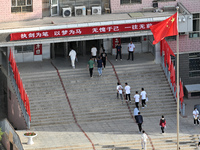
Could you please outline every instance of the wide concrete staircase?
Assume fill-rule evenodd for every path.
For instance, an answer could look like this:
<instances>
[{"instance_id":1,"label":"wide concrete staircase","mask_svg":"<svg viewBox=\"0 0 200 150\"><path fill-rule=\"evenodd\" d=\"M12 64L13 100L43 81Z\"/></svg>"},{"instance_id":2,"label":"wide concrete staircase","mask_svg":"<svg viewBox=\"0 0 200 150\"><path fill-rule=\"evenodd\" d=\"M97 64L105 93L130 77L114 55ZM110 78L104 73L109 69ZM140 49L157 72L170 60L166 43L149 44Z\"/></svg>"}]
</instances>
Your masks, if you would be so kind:
<instances>
[{"instance_id":1,"label":"wide concrete staircase","mask_svg":"<svg viewBox=\"0 0 200 150\"><path fill-rule=\"evenodd\" d=\"M147 103L148 109L140 109L141 114L146 117L147 116L160 116L161 118L161 112L163 116L164 115L169 115L176 114L176 103L171 91L168 83L160 66L161 65L157 65L152 62L153 63L145 63L129 65L125 65L115 66L116 70L122 85L125 86L125 82L127 82L131 88L131 97L133 104L134 102L133 96L134 96L136 91L141 92L141 88L143 87L147 93L148 98L149 100ZM135 105L130 105L132 111L134 109Z\"/></svg>"},{"instance_id":2,"label":"wide concrete staircase","mask_svg":"<svg viewBox=\"0 0 200 150\"><path fill-rule=\"evenodd\" d=\"M105 145L100 149L107 150L141 150L141 142L138 138L138 140L130 141L125 141L117 143L111 143L107 145ZM152 140L155 150L176 150L177 148L177 141L176 137L172 137L166 136L167 137L157 138L153 138ZM181 150L198 150L198 136L196 135L181 135L179 139L179 146ZM147 143L147 149L150 150L152 149L152 147L149 141Z\"/></svg>"},{"instance_id":3,"label":"wide concrete staircase","mask_svg":"<svg viewBox=\"0 0 200 150\"><path fill-rule=\"evenodd\" d=\"M116 99L116 91L117 79L112 67L108 66L103 72L102 77L99 77L96 69L94 72L94 78L89 78L89 73L87 69L67 69L59 70L61 78L65 88L76 118L78 123L86 123L110 120L124 119L127 118L132 119L126 104L121 104L121 101ZM56 70L51 71L30 73L24 73L21 75L27 92L29 96L32 119L31 126L34 127L62 124L68 124L75 121L74 119ZM161 116L160 112L168 116L176 114L176 105L175 101L163 72L160 66L155 64L153 63L147 63L127 65L115 65L116 71L123 86L125 82L128 82L131 87L131 99L137 89L140 93L141 87L144 87L150 101L147 104L148 109L139 109L144 117L148 117ZM102 146L96 146L96 149L114 150L117 149L132 149L136 150L141 148L140 140L131 141L106 144ZM152 139L155 149L160 150L162 149L167 150L176 149L175 137L158 137ZM195 149L195 145L197 142L197 137L188 135L180 138L184 141L181 147L186 147L183 149ZM133 100L130 108L132 112L135 106ZM77 147L71 147L71 149L88 149ZM148 143L148 149L151 149L151 145Z\"/></svg>"},{"instance_id":4,"label":"wide concrete staircase","mask_svg":"<svg viewBox=\"0 0 200 150\"><path fill-rule=\"evenodd\" d=\"M56 70L52 71L23 74L22 75L22 80L25 85L25 88L29 97L31 112L31 126L41 126L57 124L61 124L68 123L72 121L74 121L71 112L61 85L60 80L57 74Z\"/></svg>"}]
</instances>

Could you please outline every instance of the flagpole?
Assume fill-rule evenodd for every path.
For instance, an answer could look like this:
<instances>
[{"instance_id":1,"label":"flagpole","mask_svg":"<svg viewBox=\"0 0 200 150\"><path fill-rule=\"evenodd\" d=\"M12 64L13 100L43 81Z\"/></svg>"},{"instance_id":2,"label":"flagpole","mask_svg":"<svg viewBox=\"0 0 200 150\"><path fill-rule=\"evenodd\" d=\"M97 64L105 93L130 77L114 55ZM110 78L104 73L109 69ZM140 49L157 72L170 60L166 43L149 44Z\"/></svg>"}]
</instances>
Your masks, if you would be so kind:
<instances>
[{"instance_id":1,"label":"flagpole","mask_svg":"<svg viewBox=\"0 0 200 150\"><path fill-rule=\"evenodd\" d=\"M177 42L177 150L179 150L179 33L177 35L177 40L176 38ZM178 20L179 12L178 13L179 8L178 5L176 8L177 10L177 29L179 32L178 28L178 22L179 18Z\"/></svg>"}]
</instances>

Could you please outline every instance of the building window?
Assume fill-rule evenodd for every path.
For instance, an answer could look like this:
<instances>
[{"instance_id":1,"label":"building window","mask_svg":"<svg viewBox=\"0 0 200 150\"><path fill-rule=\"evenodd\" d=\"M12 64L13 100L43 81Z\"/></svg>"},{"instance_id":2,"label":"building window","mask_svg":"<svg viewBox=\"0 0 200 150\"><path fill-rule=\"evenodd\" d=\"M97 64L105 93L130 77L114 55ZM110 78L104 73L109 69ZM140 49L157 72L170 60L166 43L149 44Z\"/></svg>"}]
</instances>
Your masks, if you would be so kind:
<instances>
[{"instance_id":1,"label":"building window","mask_svg":"<svg viewBox=\"0 0 200 150\"><path fill-rule=\"evenodd\" d=\"M195 38L200 37L200 14L199 13L197 14L193 14L193 32L191 33L189 33L189 38Z\"/></svg>"},{"instance_id":2,"label":"building window","mask_svg":"<svg viewBox=\"0 0 200 150\"><path fill-rule=\"evenodd\" d=\"M15 50L17 50L17 53L22 53L33 52L34 50L34 46L32 45L28 45L24 46L15 46Z\"/></svg>"},{"instance_id":3,"label":"building window","mask_svg":"<svg viewBox=\"0 0 200 150\"><path fill-rule=\"evenodd\" d=\"M120 3L123 4L129 4L138 3L142 3L142 0L120 0Z\"/></svg>"},{"instance_id":4,"label":"building window","mask_svg":"<svg viewBox=\"0 0 200 150\"><path fill-rule=\"evenodd\" d=\"M130 43L131 40L133 43L137 43L140 42L141 44L141 37L131 37L129 38L121 38L121 43Z\"/></svg>"},{"instance_id":5,"label":"building window","mask_svg":"<svg viewBox=\"0 0 200 150\"><path fill-rule=\"evenodd\" d=\"M189 77L198 77L196 76L200 77L200 53L190 53L189 56Z\"/></svg>"},{"instance_id":6,"label":"building window","mask_svg":"<svg viewBox=\"0 0 200 150\"><path fill-rule=\"evenodd\" d=\"M175 0L157 0L158 2L161 1L159 2L171 1L177 1Z\"/></svg>"},{"instance_id":7,"label":"building window","mask_svg":"<svg viewBox=\"0 0 200 150\"><path fill-rule=\"evenodd\" d=\"M32 12L33 11L32 6L32 0L12 0L11 3L12 7L11 5L11 11L12 13L21 12Z\"/></svg>"}]
</instances>

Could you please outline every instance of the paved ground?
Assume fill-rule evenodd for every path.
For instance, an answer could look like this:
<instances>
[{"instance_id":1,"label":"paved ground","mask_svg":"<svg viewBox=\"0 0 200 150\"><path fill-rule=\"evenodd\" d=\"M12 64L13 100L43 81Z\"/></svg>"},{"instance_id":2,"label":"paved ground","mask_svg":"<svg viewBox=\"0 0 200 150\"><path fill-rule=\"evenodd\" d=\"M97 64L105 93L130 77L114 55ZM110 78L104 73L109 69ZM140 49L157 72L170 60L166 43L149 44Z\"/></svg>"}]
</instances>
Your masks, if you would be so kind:
<instances>
[{"instance_id":1,"label":"paved ground","mask_svg":"<svg viewBox=\"0 0 200 150\"><path fill-rule=\"evenodd\" d=\"M26 144L27 140L23 135L25 131L17 131L20 137L25 150L36 149L51 149L47 147L61 148L65 148L70 147L70 145L82 144L83 145L88 146L88 149L92 149L91 144L88 140L76 125L75 123L69 124L31 128L31 131L37 131L38 136L34 138L35 145L30 146ZM80 125L84 130L96 146L107 143L109 144L125 141L132 141L140 139L140 135L138 132L138 128L134 121L130 119L122 119L120 120L112 120L87 123L81 123ZM165 135L160 134L160 128L158 124L160 117L152 117L144 118L144 128L152 139L154 138L176 136L178 131L176 130L177 124L176 114L165 117L167 121L167 127ZM185 99L186 104L186 113L187 117L180 116L180 136L184 135L199 134L200 127L193 125L193 120L192 115L193 107L200 99ZM42 62L37 62L23 63L19 64L19 69L21 73L30 72L37 72L41 71L53 70L49 60L46 60ZM124 64L139 63L142 59L145 61L153 61L153 56L150 54L136 54L137 59L133 62L131 61L127 61L124 57L123 61L117 61L116 63L114 56L109 55L109 59L110 59L114 65ZM70 61L63 58L58 58L52 61L58 68L59 70L66 69L71 69L70 65ZM79 57L79 61L76 66L76 68L86 68L88 57L85 58ZM158 114L162 115L162 112L158 112ZM122 126L125 130L121 131Z\"/></svg>"}]
</instances>

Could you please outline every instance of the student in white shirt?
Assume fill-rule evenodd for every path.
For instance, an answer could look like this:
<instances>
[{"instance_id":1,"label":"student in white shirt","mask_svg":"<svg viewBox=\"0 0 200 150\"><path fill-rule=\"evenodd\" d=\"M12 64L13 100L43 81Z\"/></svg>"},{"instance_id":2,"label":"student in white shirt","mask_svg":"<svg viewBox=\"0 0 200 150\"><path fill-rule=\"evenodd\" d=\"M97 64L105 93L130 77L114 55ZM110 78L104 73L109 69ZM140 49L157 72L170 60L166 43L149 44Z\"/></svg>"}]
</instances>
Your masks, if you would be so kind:
<instances>
[{"instance_id":1,"label":"student in white shirt","mask_svg":"<svg viewBox=\"0 0 200 150\"><path fill-rule=\"evenodd\" d=\"M128 98L130 103L131 103L130 89L131 89L129 85L127 84L129 83L125 83L125 87L126 95L126 100L128 103Z\"/></svg>"},{"instance_id":2,"label":"student in white shirt","mask_svg":"<svg viewBox=\"0 0 200 150\"><path fill-rule=\"evenodd\" d=\"M142 108L144 108L144 105L146 108L146 99L147 95L145 91L144 92L144 88L141 88L142 91L140 95L141 95L142 104Z\"/></svg>"},{"instance_id":3,"label":"student in white shirt","mask_svg":"<svg viewBox=\"0 0 200 150\"><path fill-rule=\"evenodd\" d=\"M199 117L199 112L196 107L195 109L194 107L193 115L194 121L194 125L197 125L195 124L199 125L199 119L198 121Z\"/></svg>"},{"instance_id":4,"label":"student in white shirt","mask_svg":"<svg viewBox=\"0 0 200 150\"><path fill-rule=\"evenodd\" d=\"M121 84L118 82L117 85L117 89L116 87L117 91L117 98L119 98L119 94L123 105L123 97L122 92L123 88Z\"/></svg>"},{"instance_id":5,"label":"student in white shirt","mask_svg":"<svg viewBox=\"0 0 200 150\"><path fill-rule=\"evenodd\" d=\"M135 105L139 110L139 106L140 94L139 96L138 91L136 91L136 94L134 96L135 101Z\"/></svg>"},{"instance_id":6,"label":"student in white shirt","mask_svg":"<svg viewBox=\"0 0 200 150\"><path fill-rule=\"evenodd\" d=\"M130 55L132 55L132 62L134 60L134 56L135 46L132 42L131 40L128 46L128 51L129 55L128 53L128 59L127 60L131 59L130 58Z\"/></svg>"},{"instance_id":7,"label":"student in white shirt","mask_svg":"<svg viewBox=\"0 0 200 150\"><path fill-rule=\"evenodd\" d=\"M91 49L91 53L94 63L96 61L97 49L94 45Z\"/></svg>"},{"instance_id":8,"label":"student in white shirt","mask_svg":"<svg viewBox=\"0 0 200 150\"><path fill-rule=\"evenodd\" d=\"M72 49L71 50L69 54L69 55L71 59L71 64L74 70L75 68L75 63L76 55L76 51Z\"/></svg>"},{"instance_id":9,"label":"student in white shirt","mask_svg":"<svg viewBox=\"0 0 200 150\"><path fill-rule=\"evenodd\" d=\"M143 133L141 137L141 141L142 149L147 150L147 141L148 137L145 132L144 130L142 131Z\"/></svg>"}]
</instances>

